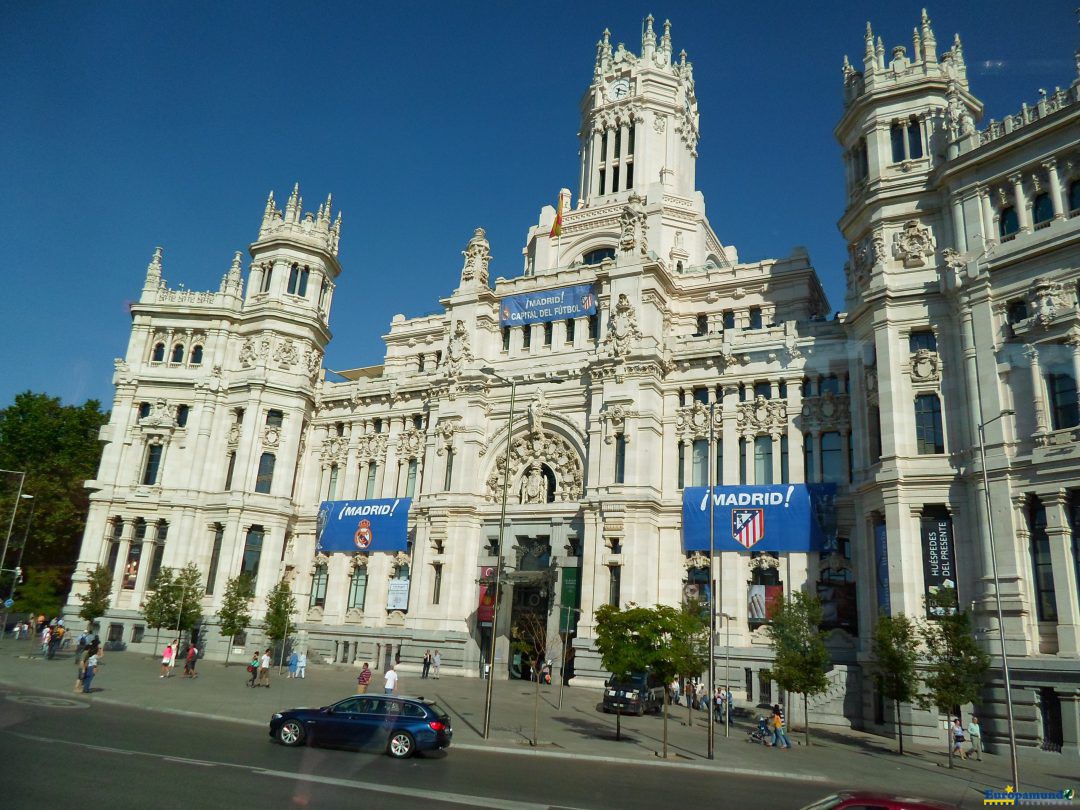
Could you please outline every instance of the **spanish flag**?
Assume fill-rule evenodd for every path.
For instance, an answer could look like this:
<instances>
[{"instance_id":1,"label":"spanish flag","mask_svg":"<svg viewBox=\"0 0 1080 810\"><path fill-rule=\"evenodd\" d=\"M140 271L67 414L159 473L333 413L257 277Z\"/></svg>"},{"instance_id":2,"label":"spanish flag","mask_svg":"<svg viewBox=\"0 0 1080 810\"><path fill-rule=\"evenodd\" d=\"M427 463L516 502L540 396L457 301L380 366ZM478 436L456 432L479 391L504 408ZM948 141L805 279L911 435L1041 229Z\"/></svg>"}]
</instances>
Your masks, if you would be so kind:
<instances>
[{"instance_id":1,"label":"spanish flag","mask_svg":"<svg viewBox=\"0 0 1080 810\"><path fill-rule=\"evenodd\" d=\"M562 211L563 197L561 193L560 193L556 209L556 216L553 225L549 234L549 237L557 237L561 236L562 228Z\"/></svg>"}]
</instances>

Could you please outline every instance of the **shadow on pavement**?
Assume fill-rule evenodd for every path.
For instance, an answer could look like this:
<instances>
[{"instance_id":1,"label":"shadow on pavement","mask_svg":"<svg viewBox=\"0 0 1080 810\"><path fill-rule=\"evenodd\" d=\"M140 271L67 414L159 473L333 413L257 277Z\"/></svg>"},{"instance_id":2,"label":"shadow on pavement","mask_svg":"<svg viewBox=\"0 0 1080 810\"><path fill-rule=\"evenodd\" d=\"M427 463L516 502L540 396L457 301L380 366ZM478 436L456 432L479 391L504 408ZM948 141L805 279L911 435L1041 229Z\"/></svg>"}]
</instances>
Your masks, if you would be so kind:
<instances>
[{"instance_id":1,"label":"shadow on pavement","mask_svg":"<svg viewBox=\"0 0 1080 810\"><path fill-rule=\"evenodd\" d=\"M467 719L455 706L451 701L447 700L444 696L437 694L436 699L440 705L444 707L466 726L474 732L478 737L482 737L482 732Z\"/></svg>"}]
</instances>

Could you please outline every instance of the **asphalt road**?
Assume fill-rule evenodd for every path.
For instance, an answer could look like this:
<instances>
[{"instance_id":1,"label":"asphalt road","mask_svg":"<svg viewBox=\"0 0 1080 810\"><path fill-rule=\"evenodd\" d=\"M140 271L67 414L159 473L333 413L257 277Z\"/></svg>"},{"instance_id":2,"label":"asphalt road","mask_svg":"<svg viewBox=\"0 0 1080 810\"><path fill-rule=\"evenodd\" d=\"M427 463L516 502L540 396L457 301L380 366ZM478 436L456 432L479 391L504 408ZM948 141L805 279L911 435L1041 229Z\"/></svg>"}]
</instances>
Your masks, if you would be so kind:
<instances>
[{"instance_id":1,"label":"asphalt road","mask_svg":"<svg viewBox=\"0 0 1080 810\"><path fill-rule=\"evenodd\" d=\"M727 775L705 769L584 761L451 748L447 753L399 762L376 754L312 748L288 749L271 741L265 726L166 715L150 711L40 696L25 691L0 694L0 775L4 807L214 808L342 807L348 804L391 810L470 807L539 810L550 808L586 808L593 810L767 806L779 810L797 808L829 792L829 786L819 783Z\"/></svg>"}]
</instances>

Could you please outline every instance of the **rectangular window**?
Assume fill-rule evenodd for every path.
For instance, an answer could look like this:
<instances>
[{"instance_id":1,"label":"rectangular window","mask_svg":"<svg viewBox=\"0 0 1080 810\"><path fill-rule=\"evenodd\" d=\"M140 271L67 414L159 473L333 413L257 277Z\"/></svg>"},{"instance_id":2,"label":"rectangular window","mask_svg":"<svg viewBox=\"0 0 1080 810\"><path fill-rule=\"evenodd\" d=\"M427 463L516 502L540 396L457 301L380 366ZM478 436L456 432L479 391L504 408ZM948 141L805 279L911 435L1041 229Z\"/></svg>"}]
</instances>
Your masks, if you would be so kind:
<instances>
[{"instance_id":1,"label":"rectangular window","mask_svg":"<svg viewBox=\"0 0 1080 810\"><path fill-rule=\"evenodd\" d=\"M1069 495L1068 515L1072 541L1072 547L1075 570L1075 581L1077 585L1077 595L1080 596L1080 491L1072 490Z\"/></svg>"},{"instance_id":2,"label":"rectangular window","mask_svg":"<svg viewBox=\"0 0 1080 810\"><path fill-rule=\"evenodd\" d=\"M612 169L612 175L611 190L613 194L619 190L619 185L620 167L616 164Z\"/></svg>"},{"instance_id":3,"label":"rectangular window","mask_svg":"<svg viewBox=\"0 0 1080 810\"><path fill-rule=\"evenodd\" d=\"M621 156L621 147L622 137L621 128L615 130L614 137L614 151L613 156L614 160L618 160Z\"/></svg>"},{"instance_id":4,"label":"rectangular window","mask_svg":"<svg viewBox=\"0 0 1080 810\"><path fill-rule=\"evenodd\" d=\"M270 494L271 490L275 463L275 456L271 453L263 453L260 459L255 488L256 493Z\"/></svg>"},{"instance_id":5,"label":"rectangular window","mask_svg":"<svg viewBox=\"0 0 1080 810\"><path fill-rule=\"evenodd\" d=\"M155 588L162 565L165 549L165 545L163 541L159 540L153 547L153 553L151 561L151 567L149 573L147 587L151 589Z\"/></svg>"},{"instance_id":6,"label":"rectangular window","mask_svg":"<svg viewBox=\"0 0 1080 810\"><path fill-rule=\"evenodd\" d=\"M681 440L678 444L677 484L679 490L683 489L685 486L685 452L686 446Z\"/></svg>"},{"instance_id":7,"label":"rectangular window","mask_svg":"<svg viewBox=\"0 0 1080 810\"><path fill-rule=\"evenodd\" d=\"M693 390L693 401L704 405L708 405L708 387L699 387L694 389Z\"/></svg>"},{"instance_id":8,"label":"rectangular window","mask_svg":"<svg viewBox=\"0 0 1080 810\"><path fill-rule=\"evenodd\" d=\"M553 335L553 323L549 321L544 323L544 346L549 347L552 345Z\"/></svg>"},{"instance_id":9,"label":"rectangular window","mask_svg":"<svg viewBox=\"0 0 1080 810\"><path fill-rule=\"evenodd\" d=\"M107 639L111 644L117 644L122 642L123 631L124 627L122 624L110 624L109 627Z\"/></svg>"},{"instance_id":10,"label":"rectangular window","mask_svg":"<svg viewBox=\"0 0 1080 810\"><path fill-rule=\"evenodd\" d=\"M235 466L236 456L236 452L230 452L228 458L227 473L224 488L227 491L231 490L232 486L233 476Z\"/></svg>"},{"instance_id":11,"label":"rectangular window","mask_svg":"<svg viewBox=\"0 0 1080 810\"><path fill-rule=\"evenodd\" d=\"M753 701L753 676L752 669L747 667L744 671L745 693L747 701Z\"/></svg>"},{"instance_id":12,"label":"rectangular window","mask_svg":"<svg viewBox=\"0 0 1080 810\"><path fill-rule=\"evenodd\" d=\"M328 580L328 568L326 564L315 566L312 574L309 607L316 607L321 608L325 607L326 595Z\"/></svg>"},{"instance_id":13,"label":"rectangular window","mask_svg":"<svg viewBox=\"0 0 1080 810\"><path fill-rule=\"evenodd\" d=\"M439 605L441 597L442 575L442 564L436 564L433 566L434 570L432 598L432 605Z\"/></svg>"},{"instance_id":14,"label":"rectangular window","mask_svg":"<svg viewBox=\"0 0 1080 810\"><path fill-rule=\"evenodd\" d=\"M633 176L634 164L631 162L627 162L625 169L626 176L625 183L625 188L629 189L633 187Z\"/></svg>"},{"instance_id":15,"label":"rectangular window","mask_svg":"<svg viewBox=\"0 0 1080 810\"><path fill-rule=\"evenodd\" d=\"M205 593L211 596L214 592L214 587L220 560L224 529L221 524L215 524L214 531L214 536L211 559L206 581L206 588Z\"/></svg>"},{"instance_id":16,"label":"rectangular window","mask_svg":"<svg viewBox=\"0 0 1080 810\"><path fill-rule=\"evenodd\" d=\"M717 438L715 448L715 467L714 482L719 485L724 483L723 466L723 440Z\"/></svg>"},{"instance_id":17,"label":"rectangular window","mask_svg":"<svg viewBox=\"0 0 1080 810\"><path fill-rule=\"evenodd\" d=\"M891 154L893 163L897 163L901 162L905 159L904 136L904 127L898 123L893 123L890 128Z\"/></svg>"},{"instance_id":18,"label":"rectangular window","mask_svg":"<svg viewBox=\"0 0 1080 810\"><path fill-rule=\"evenodd\" d=\"M275 409L271 409L267 411L265 423L266 427L281 427L283 423L283 411Z\"/></svg>"},{"instance_id":19,"label":"rectangular window","mask_svg":"<svg viewBox=\"0 0 1080 810\"><path fill-rule=\"evenodd\" d=\"M914 116L909 119L907 130L908 142L908 154L911 159L917 159L923 156L922 140L920 127L918 121Z\"/></svg>"},{"instance_id":20,"label":"rectangular window","mask_svg":"<svg viewBox=\"0 0 1080 810\"><path fill-rule=\"evenodd\" d=\"M772 469L772 436L756 436L754 440L755 485L769 485L773 484Z\"/></svg>"},{"instance_id":21,"label":"rectangular window","mask_svg":"<svg viewBox=\"0 0 1080 810\"><path fill-rule=\"evenodd\" d=\"M445 468L443 490L449 492L451 489L454 459L454 451L448 448L446 451L446 464Z\"/></svg>"},{"instance_id":22,"label":"rectangular window","mask_svg":"<svg viewBox=\"0 0 1080 810\"><path fill-rule=\"evenodd\" d=\"M816 479L814 457L814 438L812 434L804 434L804 481L807 483L813 483Z\"/></svg>"},{"instance_id":23,"label":"rectangular window","mask_svg":"<svg viewBox=\"0 0 1080 810\"><path fill-rule=\"evenodd\" d=\"M376 482L378 467L377 463L371 462L369 464L365 498L370 499L375 498Z\"/></svg>"},{"instance_id":24,"label":"rectangular window","mask_svg":"<svg viewBox=\"0 0 1080 810\"><path fill-rule=\"evenodd\" d=\"M740 485L747 485L747 465L746 458L747 440L744 436L739 439L739 479Z\"/></svg>"},{"instance_id":25,"label":"rectangular window","mask_svg":"<svg viewBox=\"0 0 1080 810\"><path fill-rule=\"evenodd\" d=\"M1038 617L1038 621L1056 621L1058 617L1054 577L1048 533L1046 529L1046 507L1034 500L1029 507L1029 517L1030 539L1033 573L1033 584Z\"/></svg>"},{"instance_id":26,"label":"rectangular window","mask_svg":"<svg viewBox=\"0 0 1080 810\"><path fill-rule=\"evenodd\" d=\"M936 336L932 330L919 330L917 331L912 331L909 336L909 351L912 355L921 349L925 349L933 352L937 352Z\"/></svg>"},{"instance_id":27,"label":"rectangular window","mask_svg":"<svg viewBox=\"0 0 1080 810\"><path fill-rule=\"evenodd\" d=\"M841 483L844 479L841 433L834 431L821 433L821 450L822 478L823 482Z\"/></svg>"},{"instance_id":28,"label":"rectangular window","mask_svg":"<svg viewBox=\"0 0 1080 810\"><path fill-rule=\"evenodd\" d=\"M632 123L628 128L628 148L627 153L630 157L634 154L635 144L635 134L636 126Z\"/></svg>"},{"instance_id":29,"label":"rectangular window","mask_svg":"<svg viewBox=\"0 0 1080 810\"><path fill-rule=\"evenodd\" d=\"M763 325L763 321L762 312L760 308L755 307L750 309L749 314L749 329L761 329Z\"/></svg>"},{"instance_id":30,"label":"rectangular window","mask_svg":"<svg viewBox=\"0 0 1080 810\"><path fill-rule=\"evenodd\" d=\"M339 470L338 465L331 465L329 472L329 479L327 491L326 500L331 501L336 499Z\"/></svg>"},{"instance_id":31,"label":"rectangular window","mask_svg":"<svg viewBox=\"0 0 1080 810\"><path fill-rule=\"evenodd\" d=\"M781 457L781 483L786 484L790 482L789 465L788 438L786 435L781 437L780 447Z\"/></svg>"},{"instance_id":32,"label":"rectangular window","mask_svg":"<svg viewBox=\"0 0 1080 810\"><path fill-rule=\"evenodd\" d=\"M692 457L691 461L692 469L692 486L708 486L709 453L708 442L706 439L694 439L692 446Z\"/></svg>"},{"instance_id":33,"label":"rectangular window","mask_svg":"<svg viewBox=\"0 0 1080 810\"><path fill-rule=\"evenodd\" d=\"M601 163L606 163L608 160L608 134L606 130L602 135L601 144L601 150L600 159Z\"/></svg>"},{"instance_id":34,"label":"rectangular window","mask_svg":"<svg viewBox=\"0 0 1080 810\"><path fill-rule=\"evenodd\" d=\"M142 481L142 485L153 485L157 483L159 473L159 469L163 451L163 446L159 444L152 444L147 449L146 461Z\"/></svg>"},{"instance_id":35,"label":"rectangular window","mask_svg":"<svg viewBox=\"0 0 1080 810\"><path fill-rule=\"evenodd\" d=\"M735 328L735 313L731 310L725 310L723 313L723 326L725 330Z\"/></svg>"},{"instance_id":36,"label":"rectangular window","mask_svg":"<svg viewBox=\"0 0 1080 810\"><path fill-rule=\"evenodd\" d=\"M256 581L264 538L264 530L262 526L254 525L249 528L246 536L240 574L247 576L253 585Z\"/></svg>"},{"instance_id":37,"label":"rectangular window","mask_svg":"<svg viewBox=\"0 0 1080 810\"><path fill-rule=\"evenodd\" d=\"M595 314L589 316L589 337L594 341L598 340L599 336L599 316Z\"/></svg>"},{"instance_id":38,"label":"rectangular window","mask_svg":"<svg viewBox=\"0 0 1080 810\"><path fill-rule=\"evenodd\" d=\"M870 430L870 463L873 465L879 463L882 453L882 433L881 426L880 411L877 406L871 406L868 410L868 418Z\"/></svg>"},{"instance_id":39,"label":"rectangular window","mask_svg":"<svg viewBox=\"0 0 1080 810\"><path fill-rule=\"evenodd\" d=\"M621 590L621 566L615 565L609 566L609 588L608 603L617 607L620 605Z\"/></svg>"},{"instance_id":40,"label":"rectangular window","mask_svg":"<svg viewBox=\"0 0 1080 810\"><path fill-rule=\"evenodd\" d=\"M145 632L145 625L136 625L132 627L131 642L134 643L141 643L143 640Z\"/></svg>"},{"instance_id":41,"label":"rectangular window","mask_svg":"<svg viewBox=\"0 0 1080 810\"><path fill-rule=\"evenodd\" d=\"M575 334L576 320L571 318L566 320L566 344L572 346L575 338Z\"/></svg>"},{"instance_id":42,"label":"rectangular window","mask_svg":"<svg viewBox=\"0 0 1080 810\"><path fill-rule=\"evenodd\" d=\"M348 609L363 610L365 606L367 582L367 571L365 567L356 566L353 570L350 583L348 602Z\"/></svg>"},{"instance_id":43,"label":"rectangular window","mask_svg":"<svg viewBox=\"0 0 1080 810\"><path fill-rule=\"evenodd\" d=\"M405 497L413 497L415 493L416 488L418 465L418 460L414 458L409 460L407 472L405 493Z\"/></svg>"},{"instance_id":44,"label":"rectangular window","mask_svg":"<svg viewBox=\"0 0 1080 810\"><path fill-rule=\"evenodd\" d=\"M847 435L848 439L847 450L847 483L853 483L854 461L855 455L854 451L855 437L853 433L849 432Z\"/></svg>"},{"instance_id":45,"label":"rectangular window","mask_svg":"<svg viewBox=\"0 0 1080 810\"><path fill-rule=\"evenodd\" d=\"M761 396L767 399L771 399L771 384L766 381L762 382L758 382L754 383L754 397Z\"/></svg>"},{"instance_id":46,"label":"rectangular window","mask_svg":"<svg viewBox=\"0 0 1080 810\"><path fill-rule=\"evenodd\" d=\"M1058 430L1075 427L1080 423L1080 405L1075 377L1067 373L1050 373L1046 375L1052 430Z\"/></svg>"},{"instance_id":47,"label":"rectangular window","mask_svg":"<svg viewBox=\"0 0 1080 810\"><path fill-rule=\"evenodd\" d=\"M261 289L260 291L264 293L269 291L271 286L274 269L272 265L264 268L263 273Z\"/></svg>"},{"instance_id":48,"label":"rectangular window","mask_svg":"<svg viewBox=\"0 0 1080 810\"><path fill-rule=\"evenodd\" d=\"M841 387L839 377L833 373L820 379L819 384L819 395L823 395L827 393L838 395L841 393Z\"/></svg>"},{"instance_id":49,"label":"rectangular window","mask_svg":"<svg viewBox=\"0 0 1080 810\"><path fill-rule=\"evenodd\" d=\"M936 394L930 393L916 396L915 403L916 436L917 450L918 454L941 454L945 452L944 445L940 400Z\"/></svg>"},{"instance_id":50,"label":"rectangular window","mask_svg":"<svg viewBox=\"0 0 1080 810\"><path fill-rule=\"evenodd\" d=\"M778 395L780 399L787 399L787 384L785 380L780 380L778 388Z\"/></svg>"},{"instance_id":51,"label":"rectangular window","mask_svg":"<svg viewBox=\"0 0 1080 810\"><path fill-rule=\"evenodd\" d=\"M626 440L625 435L620 433L615 436L615 483L620 484L625 483Z\"/></svg>"},{"instance_id":52,"label":"rectangular window","mask_svg":"<svg viewBox=\"0 0 1080 810\"><path fill-rule=\"evenodd\" d=\"M527 350L531 348L531 341L532 325L527 325L522 327L523 335L523 349Z\"/></svg>"},{"instance_id":53,"label":"rectangular window","mask_svg":"<svg viewBox=\"0 0 1080 810\"><path fill-rule=\"evenodd\" d=\"M119 542L113 542L109 543L109 554L106 566L112 576L115 577L116 568L118 561L119 549L120 547Z\"/></svg>"},{"instance_id":54,"label":"rectangular window","mask_svg":"<svg viewBox=\"0 0 1080 810\"><path fill-rule=\"evenodd\" d=\"M142 549L142 543L135 544L134 540L130 546L122 584L123 589L133 590L136 584L141 557Z\"/></svg>"},{"instance_id":55,"label":"rectangular window","mask_svg":"<svg viewBox=\"0 0 1080 810\"><path fill-rule=\"evenodd\" d=\"M504 352L508 352L510 348L510 339L511 333L509 327L502 327L502 349Z\"/></svg>"},{"instance_id":56,"label":"rectangular window","mask_svg":"<svg viewBox=\"0 0 1080 810\"><path fill-rule=\"evenodd\" d=\"M599 194L604 196L605 192L605 169L599 169Z\"/></svg>"}]
</instances>

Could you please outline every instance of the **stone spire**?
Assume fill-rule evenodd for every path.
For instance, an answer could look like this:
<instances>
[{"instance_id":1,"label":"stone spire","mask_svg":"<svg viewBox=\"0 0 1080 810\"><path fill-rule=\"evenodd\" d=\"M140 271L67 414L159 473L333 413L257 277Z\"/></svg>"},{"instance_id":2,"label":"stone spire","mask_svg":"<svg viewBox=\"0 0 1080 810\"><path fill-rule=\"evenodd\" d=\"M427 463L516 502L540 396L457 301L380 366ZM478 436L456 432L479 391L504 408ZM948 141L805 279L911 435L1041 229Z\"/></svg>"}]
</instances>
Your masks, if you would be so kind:
<instances>
[{"instance_id":1,"label":"stone spire","mask_svg":"<svg viewBox=\"0 0 1080 810\"><path fill-rule=\"evenodd\" d=\"M162 279L162 272L163 268L162 261L163 249L160 247L156 247L153 254L151 261L148 265L147 270L145 286L150 286L157 287L160 283Z\"/></svg>"},{"instance_id":2,"label":"stone spire","mask_svg":"<svg viewBox=\"0 0 1080 810\"><path fill-rule=\"evenodd\" d=\"M933 64L937 62L936 41L934 33L931 26L931 22L924 7L921 13L921 26L922 56L925 62L929 64Z\"/></svg>"},{"instance_id":3,"label":"stone spire","mask_svg":"<svg viewBox=\"0 0 1080 810\"><path fill-rule=\"evenodd\" d=\"M663 26L663 32L660 44L660 50L664 55L666 63L669 63L672 51L672 45L670 32L671 28L670 20L665 19Z\"/></svg>"},{"instance_id":4,"label":"stone spire","mask_svg":"<svg viewBox=\"0 0 1080 810\"><path fill-rule=\"evenodd\" d=\"M473 286L486 287L488 283L489 267L491 258L490 247L484 228L476 228L473 235L462 254L465 258L461 274L460 287Z\"/></svg>"},{"instance_id":5,"label":"stone spire","mask_svg":"<svg viewBox=\"0 0 1080 810\"><path fill-rule=\"evenodd\" d=\"M874 48L874 39L871 24L868 20L866 24L864 59L864 71L869 74L874 72L876 68L876 58Z\"/></svg>"},{"instance_id":6,"label":"stone spire","mask_svg":"<svg viewBox=\"0 0 1080 810\"><path fill-rule=\"evenodd\" d=\"M597 53L594 74L597 82L610 66L612 57L612 50L610 42L610 33L609 29L605 28L602 34L602 38L597 44Z\"/></svg>"},{"instance_id":7,"label":"stone spire","mask_svg":"<svg viewBox=\"0 0 1080 810\"><path fill-rule=\"evenodd\" d=\"M220 292L227 294L232 294L238 297L242 297L242 251L236 251L230 267L226 274L223 276L220 288Z\"/></svg>"},{"instance_id":8,"label":"stone spire","mask_svg":"<svg viewBox=\"0 0 1080 810\"><path fill-rule=\"evenodd\" d=\"M646 60L650 60L655 50L656 44L656 37L653 26L654 22L654 16L650 14L645 18L645 24L642 36L642 55Z\"/></svg>"},{"instance_id":9,"label":"stone spire","mask_svg":"<svg viewBox=\"0 0 1080 810\"><path fill-rule=\"evenodd\" d=\"M917 28L913 28L913 61L917 62L923 58L923 54L920 35Z\"/></svg>"},{"instance_id":10,"label":"stone spire","mask_svg":"<svg viewBox=\"0 0 1080 810\"><path fill-rule=\"evenodd\" d=\"M292 223L299 223L302 210L302 199L299 194L299 183L294 183L294 188L288 200L285 211L284 218L285 222Z\"/></svg>"}]
</instances>

